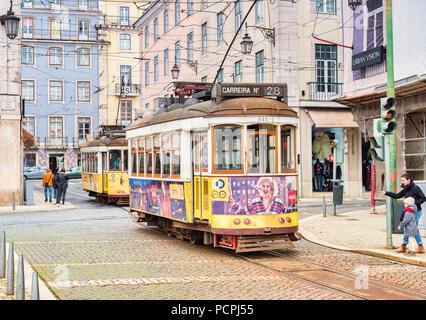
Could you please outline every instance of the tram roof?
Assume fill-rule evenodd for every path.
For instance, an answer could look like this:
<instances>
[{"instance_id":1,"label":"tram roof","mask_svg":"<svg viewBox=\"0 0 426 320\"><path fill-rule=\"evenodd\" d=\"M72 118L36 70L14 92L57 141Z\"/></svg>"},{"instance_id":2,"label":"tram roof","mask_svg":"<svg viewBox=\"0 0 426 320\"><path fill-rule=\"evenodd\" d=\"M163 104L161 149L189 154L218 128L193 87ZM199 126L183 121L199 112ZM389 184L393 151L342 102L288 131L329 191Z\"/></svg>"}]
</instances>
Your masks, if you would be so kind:
<instances>
[{"instance_id":1,"label":"tram roof","mask_svg":"<svg viewBox=\"0 0 426 320\"><path fill-rule=\"evenodd\" d=\"M80 145L80 148L97 147L105 146L106 147L110 147L127 146L127 142L125 137L118 137L114 138L106 137L102 137L97 139L88 141Z\"/></svg>"},{"instance_id":2,"label":"tram roof","mask_svg":"<svg viewBox=\"0 0 426 320\"><path fill-rule=\"evenodd\" d=\"M125 130L127 131L156 124L178 120L201 117L239 116L267 115L274 116L297 117L297 113L290 107L286 104L280 101L268 98L254 97L245 97L241 98L235 98L223 100L219 103L211 100L187 106L175 104L172 110L144 118L139 119L129 125Z\"/></svg>"}]
</instances>

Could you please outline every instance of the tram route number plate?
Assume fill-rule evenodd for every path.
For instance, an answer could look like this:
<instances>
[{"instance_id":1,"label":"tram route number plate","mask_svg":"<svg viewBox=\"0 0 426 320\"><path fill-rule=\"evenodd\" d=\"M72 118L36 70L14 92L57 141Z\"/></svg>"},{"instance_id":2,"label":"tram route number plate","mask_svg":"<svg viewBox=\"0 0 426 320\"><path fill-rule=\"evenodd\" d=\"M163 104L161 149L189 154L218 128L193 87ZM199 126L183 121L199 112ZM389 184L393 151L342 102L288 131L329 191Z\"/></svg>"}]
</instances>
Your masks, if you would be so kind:
<instances>
[{"instance_id":1,"label":"tram route number plate","mask_svg":"<svg viewBox=\"0 0 426 320\"><path fill-rule=\"evenodd\" d=\"M252 97L273 96L282 97L286 96L287 90L287 86L284 84L258 84L254 85L248 84L219 84L218 87L213 90L212 95L213 97L217 94L222 97L229 97L233 96L244 97Z\"/></svg>"}]
</instances>

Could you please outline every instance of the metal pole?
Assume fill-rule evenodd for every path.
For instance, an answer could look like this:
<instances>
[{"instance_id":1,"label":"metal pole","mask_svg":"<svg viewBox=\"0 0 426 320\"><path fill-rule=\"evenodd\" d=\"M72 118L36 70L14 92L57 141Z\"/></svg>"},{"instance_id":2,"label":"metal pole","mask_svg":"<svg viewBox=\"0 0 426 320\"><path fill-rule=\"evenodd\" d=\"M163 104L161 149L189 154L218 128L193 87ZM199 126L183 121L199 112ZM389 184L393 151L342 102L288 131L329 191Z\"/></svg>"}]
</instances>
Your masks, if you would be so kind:
<instances>
[{"instance_id":1,"label":"metal pole","mask_svg":"<svg viewBox=\"0 0 426 320\"><path fill-rule=\"evenodd\" d=\"M395 98L394 77L394 67L393 44L392 0L386 0L386 47L387 69L387 98ZM396 192L396 131L390 135L385 135L385 143L384 141L385 149L385 166L386 188L387 191ZM393 248L392 241L392 226L393 208L394 200L389 197L386 197L387 228L387 241L386 248Z\"/></svg>"},{"instance_id":2,"label":"metal pole","mask_svg":"<svg viewBox=\"0 0 426 320\"><path fill-rule=\"evenodd\" d=\"M15 192L13 192L13 199L12 208L14 212L15 210Z\"/></svg>"},{"instance_id":3,"label":"metal pole","mask_svg":"<svg viewBox=\"0 0 426 320\"><path fill-rule=\"evenodd\" d=\"M323 196L323 217L326 217L326 203L325 196Z\"/></svg>"},{"instance_id":4,"label":"metal pole","mask_svg":"<svg viewBox=\"0 0 426 320\"><path fill-rule=\"evenodd\" d=\"M1 239L0 258L0 278L4 278L5 277L6 263L6 238L5 231L2 231Z\"/></svg>"},{"instance_id":5,"label":"metal pole","mask_svg":"<svg viewBox=\"0 0 426 320\"><path fill-rule=\"evenodd\" d=\"M333 189L336 184L337 184L336 179L337 165L337 161L336 154L337 146L333 148ZM333 200L333 210L332 215L335 216L336 216L336 205L334 199Z\"/></svg>"},{"instance_id":6,"label":"metal pole","mask_svg":"<svg viewBox=\"0 0 426 320\"><path fill-rule=\"evenodd\" d=\"M393 202L390 197L386 197L386 227L387 234L386 239L386 249L393 249L392 238L392 232ZM390 190L391 185L391 181L389 173L390 171L390 163L389 159L390 155L389 149L390 149L389 145L389 141L390 135L386 134L384 136L384 150L385 176L385 190Z\"/></svg>"},{"instance_id":7,"label":"metal pole","mask_svg":"<svg viewBox=\"0 0 426 320\"><path fill-rule=\"evenodd\" d=\"M25 288L24 269L24 261L23 256L21 253L19 256L18 266L17 277L16 296L16 300L25 300Z\"/></svg>"},{"instance_id":8,"label":"metal pole","mask_svg":"<svg viewBox=\"0 0 426 320\"><path fill-rule=\"evenodd\" d=\"M32 281L31 296L31 300L40 300L39 293L39 287L38 276L38 272L34 271L33 274Z\"/></svg>"},{"instance_id":9,"label":"metal pole","mask_svg":"<svg viewBox=\"0 0 426 320\"><path fill-rule=\"evenodd\" d=\"M13 295L14 293L14 244L10 242L9 247L8 263L7 268L7 295Z\"/></svg>"}]
</instances>

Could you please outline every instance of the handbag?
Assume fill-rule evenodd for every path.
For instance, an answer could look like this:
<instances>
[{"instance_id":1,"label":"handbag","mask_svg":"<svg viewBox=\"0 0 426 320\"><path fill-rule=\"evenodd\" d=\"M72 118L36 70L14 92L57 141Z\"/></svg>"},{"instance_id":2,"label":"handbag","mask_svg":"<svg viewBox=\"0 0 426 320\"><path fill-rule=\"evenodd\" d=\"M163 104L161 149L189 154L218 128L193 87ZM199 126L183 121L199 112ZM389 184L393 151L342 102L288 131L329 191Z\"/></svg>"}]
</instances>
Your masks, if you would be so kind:
<instances>
[{"instance_id":1,"label":"handbag","mask_svg":"<svg viewBox=\"0 0 426 320\"><path fill-rule=\"evenodd\" d=\"M45 183L44 187L45 185L45 187L49 187L49 184L52 178L52 174L51 173L49 181Z\"/></svg>"}]
</instances>

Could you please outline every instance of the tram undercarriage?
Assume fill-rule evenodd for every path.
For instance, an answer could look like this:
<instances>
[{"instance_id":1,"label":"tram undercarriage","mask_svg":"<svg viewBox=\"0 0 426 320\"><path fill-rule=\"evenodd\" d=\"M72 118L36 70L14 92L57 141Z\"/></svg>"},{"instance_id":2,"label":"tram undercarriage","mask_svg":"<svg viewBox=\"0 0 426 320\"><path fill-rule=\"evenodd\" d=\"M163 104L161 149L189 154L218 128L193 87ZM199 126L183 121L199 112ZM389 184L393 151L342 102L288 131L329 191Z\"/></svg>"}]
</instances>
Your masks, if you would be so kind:
<instances>
[{"instance_id":1,"label":"tram undercarriage","mask_svg":"<svg viewBox=\"0 0 426 320\"><path fill-rule=\"evenodd\" d=\"M213 233L208 223L201 221L193 223L184 223L153 215L138 212L138 223L146 222L148 226L156 226L165 231L169 237L173 236L181 240L187 240L192 244L197 244L212 245L215 247L220 247L232 250L236 252L247 252L294 248L295 247L293 242L299 240L292 232L279 234L275 233L271 233L271 230L262 230L263 234L253 234L237 235Z\"/></svg>"}]
</instances>

